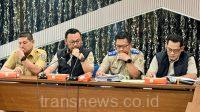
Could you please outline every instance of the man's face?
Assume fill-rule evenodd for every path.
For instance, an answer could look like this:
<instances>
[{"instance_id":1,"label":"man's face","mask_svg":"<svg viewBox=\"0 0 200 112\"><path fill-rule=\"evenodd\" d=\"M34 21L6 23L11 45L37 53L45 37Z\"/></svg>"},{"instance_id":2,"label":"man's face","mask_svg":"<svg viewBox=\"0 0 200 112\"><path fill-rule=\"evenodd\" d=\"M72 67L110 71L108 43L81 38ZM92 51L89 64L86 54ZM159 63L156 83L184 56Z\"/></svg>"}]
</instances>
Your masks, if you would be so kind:
<instances>
[{"instance_id":1,"label":"man's face","mask_svg":"<svg viewBox=\"0 0 200 112\"><path fill-rule=\"evenodd\" d=\"M179 57L182 51L184 50L184 46L180 47L180 42L174 42L169 40L168 45L166 42L165 48L166 46L168 56L170 60L177 60Z\"/></svg>"},{"instance_id":2,"label":"man's face","mask_svg":"<svg viewBox=\"0 0 200 112\"><path fill-rule=\"evenodd\" d=\"M124 53L128 54L130 52L131 48L131 44L129 43L128 43L127 39L117 39L115 45L117 46L115 46L117 51L120 53Z\"/></svg>"},{"instance_id":3,"label":"man's face","mask_svg":"<svg viewBox=\"0 0 200 112\"><path fill-rule=\"evenodd\" d=\"M65 45L67 45L70 50L73 50L74 48L78 48L78 49L82 47L82 37L81 36L78 32L74 34L68 34L67 36L67 40L65 40Z\"/></svg>"},{"instance_id":4,"label":"man's face","mask_svg":"<svg viewBox=\"0 0 200 112\"><path fill-rule=\"evenodd\" d=\"M34 42L33 40L31 41L26 38L28 37L20 37L19 40L18 44L19 42L19 47L25 54L30 53L30 52L33 48Z\"/></svg>"}]
</instances>

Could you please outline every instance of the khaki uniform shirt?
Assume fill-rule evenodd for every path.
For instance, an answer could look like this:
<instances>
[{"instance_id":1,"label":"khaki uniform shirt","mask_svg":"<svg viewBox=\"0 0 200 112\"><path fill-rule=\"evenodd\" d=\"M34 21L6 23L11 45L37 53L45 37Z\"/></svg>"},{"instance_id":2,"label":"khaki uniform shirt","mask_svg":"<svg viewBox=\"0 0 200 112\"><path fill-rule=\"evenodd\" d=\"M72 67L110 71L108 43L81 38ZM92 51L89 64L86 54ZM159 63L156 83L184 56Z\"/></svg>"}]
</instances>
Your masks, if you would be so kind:
<instances>
[{"instance_id":1,"label":"khaki uniform shirt","mask_svg":"<svg viewBox=\"0 0 200 112\"><path fill-rule=\"evenodd\" d=\"M29 55L28 54L27 59L37 66L43 69L44 69L44 68L46 65L46 60L47 56L46 51L45 51L41 49L33 49ZM13 52L7 60L4 65L4 66L9 68L11 69L15 69L16 67L20 67L23 72L23 75L28 75L26 76L34 75L31 71L26 68L21 62L21 61L16 54L16 52Z\"/></svg>"},{"instance_id":2,"label":"khaki uniform shirt","mask_svg":"<svg viewBox=\"0 0 200 112\"><path fill-rule=\"evenodd\" d=\"M190 74L197 74L197 70L195 60L193 56L191 56L190 58L189 56L188 62L188 66L187 73ZM153 57L155 58L153 58L149 68L147 72L147 73L151 73L156 74L158 70L158 64L156 56ZM174 73L174 62L176 61L170 61L170 63L168 73L167 75L170 76L168 75L173 75Z\"/></svg>"},{"instance_id":3,"label":"khaki uniform shirt","mask_svg":"<svg viewBox=\"0 0 200 112\"><path fill-rule=\"evenodd\" d=\"M112 51L108 53L103 60L103 62L101 64L99 69L105 72L110 72L110 74L116 74L114 75L119 74L124 75L126 79L130 79L131 78L129 73L125 62L121 60L118 60L117 57L117 51ZM132 48L128 55L131 56L132 61L132 65L133 63L135 67L143 73L144 73L144 56L142 52L136 49L134 49Z\"/></svg>"}]
</instances>

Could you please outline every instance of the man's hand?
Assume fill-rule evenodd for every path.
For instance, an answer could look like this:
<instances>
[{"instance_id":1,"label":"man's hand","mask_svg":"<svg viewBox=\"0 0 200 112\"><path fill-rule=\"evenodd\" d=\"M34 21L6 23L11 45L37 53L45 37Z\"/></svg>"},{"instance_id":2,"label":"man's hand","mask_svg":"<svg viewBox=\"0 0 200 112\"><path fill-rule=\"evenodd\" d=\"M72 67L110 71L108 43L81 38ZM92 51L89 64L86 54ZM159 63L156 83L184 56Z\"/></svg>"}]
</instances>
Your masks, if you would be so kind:
<instances>
[{"instance_id":1,"label":"man's hand","mask_svg":"<svg viewBox=\"0 0 200 112\"><path fill-rule=\"evenodd\" d=\"M20 67L16 67L14 70L14 72L18 73L20 75L24 74L23 73L22 69Z\"/></svg>"},{"instance_id":2,"label":"man's hand","mask_svg":"<svg viewBox=\"0 0 200 112\"><path fill-rule=\"evenodd\" d=\"M19 59L20 59L25 56L24 52L20 49L19 48L16 52L17 55Z\"/></svg>"},{"instance_id":3,"label":"man's hand","mask_svg":"<svg viewBox=\"0 0 200 112\"><path fill-rule=\"evenodd\" d=\"M99 70L96 72L96 76L105 76L106 75L103 71Z\"/></svg>"},{"instance_id":4,"label":"man's hand","mask_svg":"<svg viewBox=\"0 0 200 112\"><path fill-rule=\"evenodd\" d=\"M151 78L155 78L156 76L157 75L153 72L147 72L146 76Z\"/></svg>"},{"instance_id":5,"label":"man's hand","mask_svg":"<svg viewBox=\"0 0 200 112\"><path fill-rule=\"evenodd\" d=\"M72 55L73 55L79 59L81 60L84 59L84 55L81 53L80 53L79 49L75 48L72 50Z\"/></svg>"},{"instance_id":6,"label":"man's hand","mask_svg":"<svg viewBox=\"0 0 200 112\"><path fill-rule=\"evenodd\" d=\"M80 56L80 52L79 49L75 48L72 50L72 55L73 55L78 58Z\"/></svg>"},{"instance_id":7,"label":"man's hand","mask_svg":"<svg viewBox=\"0 0 200 112\"><path fill-rule=\"evenodd\" d=\"M122 61L127 61L128 59L132 59L131 58L128 54L124 53L120 53L117 55L117 59L124 60Z\"/></svg>"}]
</instances>

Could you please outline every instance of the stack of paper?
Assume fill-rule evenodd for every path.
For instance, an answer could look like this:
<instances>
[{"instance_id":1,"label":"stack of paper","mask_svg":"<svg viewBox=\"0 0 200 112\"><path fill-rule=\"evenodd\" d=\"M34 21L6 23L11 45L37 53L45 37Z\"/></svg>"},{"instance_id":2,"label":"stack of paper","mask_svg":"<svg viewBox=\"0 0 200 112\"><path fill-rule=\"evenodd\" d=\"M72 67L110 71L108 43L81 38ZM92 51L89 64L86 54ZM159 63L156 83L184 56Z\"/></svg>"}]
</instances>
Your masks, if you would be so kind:
<instances>
[{"instance_id":1,"label":"stack of paper","mask_svg":"<svg viewBox=\"0 0 200 112\"><path fill-rule=\"evenodd\" d=\"M96 76L95 79L96 81L105 82L118 82L124 79L124 76L122 75L118 75L120 74L116 75L107 74L103 76Z\"/></svg>"}]
</instances>

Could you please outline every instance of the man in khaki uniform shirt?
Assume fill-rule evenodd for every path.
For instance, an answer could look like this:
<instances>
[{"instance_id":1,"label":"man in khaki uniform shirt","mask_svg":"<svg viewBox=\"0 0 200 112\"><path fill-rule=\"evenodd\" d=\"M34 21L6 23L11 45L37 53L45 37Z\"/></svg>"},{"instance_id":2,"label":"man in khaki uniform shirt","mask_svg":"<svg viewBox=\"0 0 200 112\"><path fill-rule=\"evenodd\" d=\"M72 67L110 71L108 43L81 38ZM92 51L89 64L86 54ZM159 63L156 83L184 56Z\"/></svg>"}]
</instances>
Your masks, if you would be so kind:
<instances>
[{"instance_id":1,"label":"man in khaki uniform shirt","mask_svg":"<svg viewBox=\"0 0 200 112\"><path fill-rule=\"evenodd\" d=\"M147 72L147 76L152 77L157 77L174 76L178 76L196 79L197 77L197 70L195 60L193 56L188 55L184 50L183 38L177 35L173 34L172 34L170 35L169 35L166 41L166 46L165 44L166 51L163 51L156 54L153 59Z\"/></svg>"},{"instance_id":2,"label":"man in khaki uniform shirt","mask_svg":"<svg viewBox=\"0 0 200 112\"><path fill-rule=\"evenodd\" d=\"M19 49L13 52L8 59L4 64L1 70L4 71L13 71L18 73L21 75L36 75L43 70L46 65L46 60L47 54L46 56L46 51L45 51L41 49L34 49L34 41L32 36L33 35L27 32L24 32L19 34Z\"/></svg>"},{"instance_id":3,"label":"man in khaki uniform shirt","mask_svg":"<svg viewBox=\"0 0 200 112\"><path fill-rule=\"evenodd\" d=\"M130 37L127 36L129 35L123 34L121 35L117 35L115 38L115 40L116 50L109 52L108 53L103 60L103 61L101 64L99 69L96 74L97 76L100 75L106 75L110 70L110 74L119 74L124 75L126 79L129 79L134 78L132 79L138 78L143 72L144 74L144 57L142 52L138 50L131 47L131 41L132 41Z\"/></svg>"}]
</instances>

